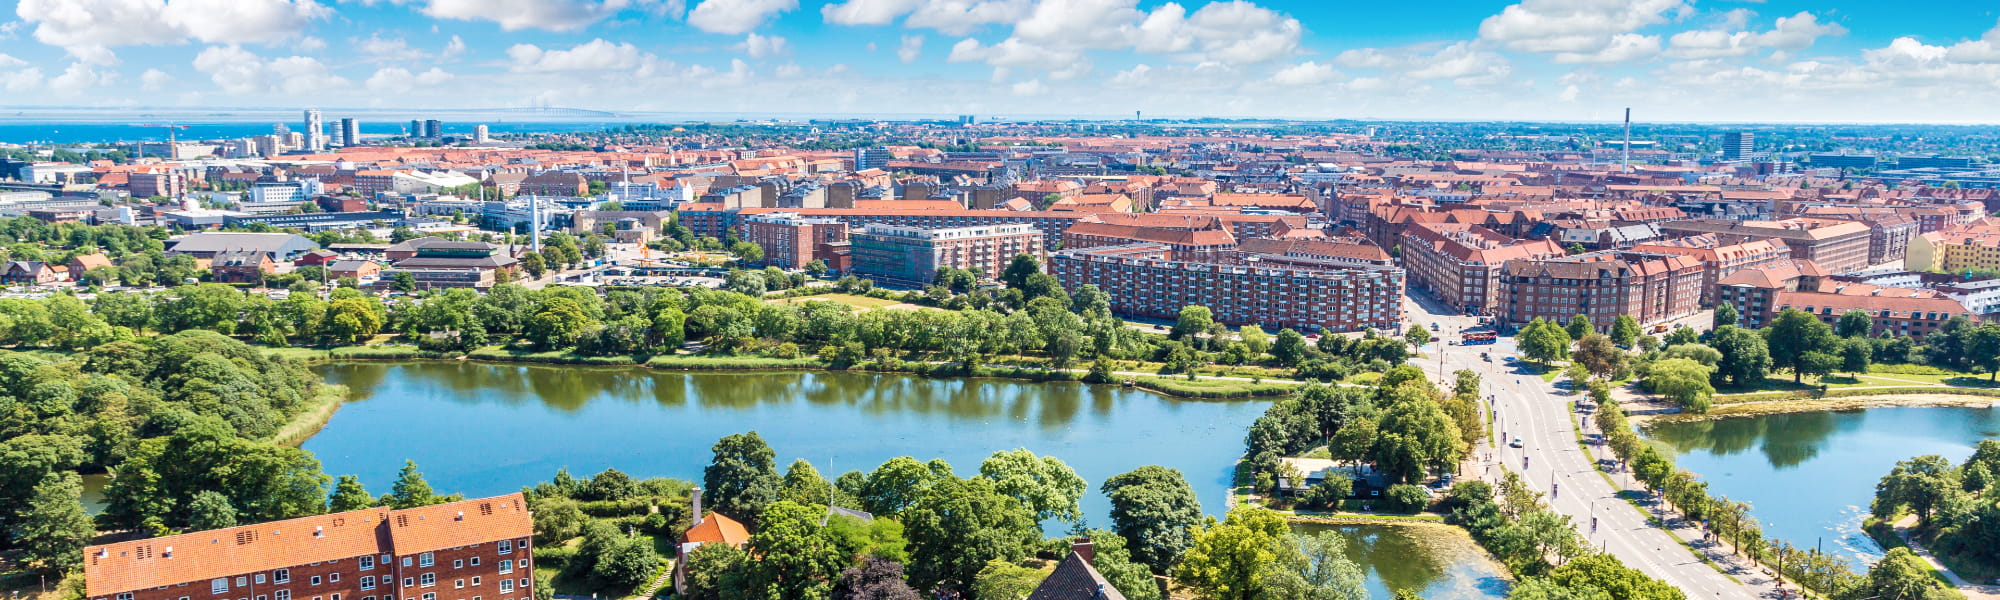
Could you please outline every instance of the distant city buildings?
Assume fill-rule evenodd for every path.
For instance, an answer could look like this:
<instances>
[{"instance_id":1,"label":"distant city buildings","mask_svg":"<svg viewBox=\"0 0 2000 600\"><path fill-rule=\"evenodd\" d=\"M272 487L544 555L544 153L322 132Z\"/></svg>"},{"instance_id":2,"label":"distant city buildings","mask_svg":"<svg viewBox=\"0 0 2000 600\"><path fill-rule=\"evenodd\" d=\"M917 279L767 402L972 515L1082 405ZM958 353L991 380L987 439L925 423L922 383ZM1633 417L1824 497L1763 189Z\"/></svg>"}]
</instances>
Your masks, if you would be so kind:
<instances>
[{"instance_id":1,"label":"distant city buildings","mask_svg":"<svg viewBox=\"0 0 2000 600\"><path fill-rule=\"evenodd\" d=\"M945 267L977 271L983 279L996 278L1017 255L1025 254L1042 259L1046 257L1044 234L1033 226L1025 224L1005 224L944 228L926 228L880 224L869 224L847 234L852 246L852 271L857 274L895 284L920 285L932 283L938 269Z\"/></svg>"},{"instance_id":2,"label":"distant city buildings","mask_svg":"<svg viewBox=\"0 0 2000 600\"><path fill-rule=\"evenodd\" d=\"M360 141L359 122L354 118L350 117L340 119L341 145L345 147L359 146Z\"/></svg>"},{"instance_id":3,"label":"distant city buildings","mask_svg":"<svg viewBox=\"0 0 2000 600\"><path fill-rule=\"evenodd\" d=\"M304 111L305 143L305 150L313 152L321 152L327 149L327 145L321 113L318 109L308 109Z\"/></svg>"},{"instance_id":4,"label":"distant city buildings","mask_svg":"<svg viewBox=\"0 0 2000 600\"><path fill-rule=\"evenodd\" d=\"M1755 136L1752 132L1737 131L1723 134L1722 151L1722 158L1727 161L1737 161L1749 159L1754 155Z\"/></svg>"}]
</instances>

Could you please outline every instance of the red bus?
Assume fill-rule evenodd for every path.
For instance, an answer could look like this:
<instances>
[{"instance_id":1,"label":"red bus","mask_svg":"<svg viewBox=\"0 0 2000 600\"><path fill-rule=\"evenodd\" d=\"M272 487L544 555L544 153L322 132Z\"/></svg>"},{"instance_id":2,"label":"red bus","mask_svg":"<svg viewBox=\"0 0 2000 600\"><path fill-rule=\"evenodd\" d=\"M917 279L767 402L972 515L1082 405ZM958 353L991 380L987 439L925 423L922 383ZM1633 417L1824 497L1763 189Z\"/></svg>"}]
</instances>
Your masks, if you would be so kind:
<instances>
[{"instance_id":1,"label":"red bus","mask_svg":"<svg viewBox=\"0 0 2000 600\"><path fill-rule=\"evenodd\" d=\"M1497 333L1489 331L1470 331L1462 333L1462 345L1489 344L1497 343Z\"/></svg>"}]
</instances>

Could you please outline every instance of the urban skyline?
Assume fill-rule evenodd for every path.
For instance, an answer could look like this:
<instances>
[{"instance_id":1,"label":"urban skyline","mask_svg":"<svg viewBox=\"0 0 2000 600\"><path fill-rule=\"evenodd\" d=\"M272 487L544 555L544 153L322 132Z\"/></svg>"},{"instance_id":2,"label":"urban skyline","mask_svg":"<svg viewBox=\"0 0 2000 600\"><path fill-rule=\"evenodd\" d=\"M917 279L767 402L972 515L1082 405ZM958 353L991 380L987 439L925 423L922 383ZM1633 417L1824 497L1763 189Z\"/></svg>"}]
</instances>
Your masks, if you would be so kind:
<instances>
[{"instance_id":1,"label":"urban skyline","mask_svg":"<svg viewBox=\"0 0 2000 600\"><path fill-rule=\"evenodd\" d=\"M0 75L16 106L147 107L266 106L477 108L559 106L619 112L723 112L1030 115L1071 114L1300 118L1612 120L1625 105L1660 121L1881 122L1980 122L1996 115L1981 89L2000 74L1999 14L1975 5L1938 6L1919 14L1858 2L1733 2L1554 0L1333 7L1301 2L1139 2L1135 0L865 0L800 3L788 0L516 0L492 5L444 0L318 3L311 0L260 0L219 4L189 0L144 4L21 0L0 5L17 19L0 23ZM1922 114L1887 109L1921 102Z\"/></svg>"}]
</instances>

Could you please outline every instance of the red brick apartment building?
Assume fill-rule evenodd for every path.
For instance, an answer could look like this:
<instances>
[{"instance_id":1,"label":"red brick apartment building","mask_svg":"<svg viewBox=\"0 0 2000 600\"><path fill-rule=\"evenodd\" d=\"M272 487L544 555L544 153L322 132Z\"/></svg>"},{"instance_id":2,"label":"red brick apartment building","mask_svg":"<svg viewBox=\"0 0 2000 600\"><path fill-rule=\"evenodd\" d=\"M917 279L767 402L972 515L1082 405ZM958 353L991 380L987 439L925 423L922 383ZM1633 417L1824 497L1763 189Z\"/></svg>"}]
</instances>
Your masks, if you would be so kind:
<instances>
[{"instance_id":1,"label":"red brick apartment building","mask_svg":"<svg viewBox=\"0 0 2000 600\"><path fill-rule=\"evenodd\" d=\"M815 259L824 259L830 267L837 262L832 246L848 241L848 226L838 220L827 218L807 218L794 213L770 213L745 217L742 226L742 239L758 245L764 251L764 264L787 269L798 269Z\"/></svg>"},{"instance_id":2,"label":"red brick apartment building","mask_svg":"<svg viewBox=\"0 0 2000 600\"><path fill-rule=\"evenodd\" d=\"M522 600L533 598L530 538L533 522L521 493L400 510L372 508L85 548L84 564L87 600Z\"/></svg>"},{"instance_id":3,"label":"red brick apartment building","mask_svg":"<svg viewBox=\"0 0 2000 600\"><path fill-rule=\"evenodd\" d=\"M1727 221L1708 219L1669 222L1658 225L1664 234L1678 236L1711 234L1722 244L1738 244L1754 240L1776 238L1785 244L1794 258L1812 261L1829 273L1840 274L1868 268L1871 249L1871 232L1868 226L1858 222L1803 218L1794 218L1776 221Z\"/></svg>"},{"instance_id":4,"label":"red brick apartment building","mask_svg":"<svg viewBox=\"0 0 2000 600\"><path fill-rule=\"evenodd\" d=\"M1637 245L1631 249L1636 252L1648 252L1688 256L1700 261L1704 269L1701 301L1704 306L1712 304L1718 300L1718 282L1739 271L1792 260L1788 245L1777 239L1753 240L1735 244L1723 245L1712 235L1700 235Z\"/></svg>"},{"instance_id":5,"label":"red brick apartment building","mask_svg":"<svg viewBox=\"0 0 2000 600\"><path fill-rule=\"evenodd\" d=\"M1629 315L1644 326L1691 315L1698 311L1703 269L1699 261L1687 256L1623 251L1604 251L1543 260L1519 259L1507 262L1501 274L1502 285L1506 290L1500 312L1511 324L1524 324L1536 318L1566 323L1573 315L1584 314L1598 331L1608 330L1619 315Z\"/></svg>"},{"instance_id":6,"label":"red brick apartment building","mask_svg":"<svg viewBox=\"0 0 2000 600\"><path fill-rule=\"evenodd\" d=\"M1879 335L1886 332L1896 336L1923 337L1937 330L1954 315L1977 319L1959 300L1914 293L1923 291L1898 288L1880 288L1870 295L1800 291L1795 292L1781 291L1776 293L1771 316L1788 308L1803 311L1832 326L1849 311L1859 311L1868 315L1872 323L1870 335Z\"/></svg>"},{"instance_id":7,"label":"red brick apartment building","mask_svg":"<svg viewBox=\"0 0 2000 600\"><path fill-rule=\"evenodd\" d=\"M1548 240L1519 240L1479 226L1465 223L1411 223L1401 235L1402 261L1411 282L1454 309L1466 314L1493 314L1499 302L1500 271L1508 261L1516 259L1544 259L1564 256L1566 252L1555 242Z\"/></svg>"},{"instance_id":8,"label":"red brick apartment building","mask_svg":"<svg viewBox=\"0 0 2000 600\"><path fill-rule=\"evenodd\" d=\"M851 231L870 224L933 229L1011 224L1032 224L1051 240L1059 239L1064 231L1078 221L1093 218L1091 214L1071 211L1020 211L953 209L844 208L802 209L750 208L729 208L713 203L697 203L683 206L679 212L680 224L690 229L697 236L723 239L730 230L740 231L745 218L755 215L782 212L794 213L807 218L830 218L847 224Z\"/></svg>"},{"instance_id":9,"label":"red brick apartment building","mask_svg":"<svg viewBox=\"0 0 2000 600\"><path fill-rule=\"evenodd\" d=\"M1234 326L1257 324L1269 328L1291 328L1304 333L1316 332L1322 327L1335 332L1356 331L1366 328L1398 330L1402 319L1401 302L1404 282L1403 269L1371 267L1319 267L1290 263L1279 266L1264 265L1258 256L1244 256L1239 265L1177 260L1167 244L1141 243L1051 253L1048 269L1070 292L1093 283L1108 293L1113 313L1155 319L1174 319L1184 306L1199 305L1210 308L1217 321Z\"/></svg>"}]
</instances>

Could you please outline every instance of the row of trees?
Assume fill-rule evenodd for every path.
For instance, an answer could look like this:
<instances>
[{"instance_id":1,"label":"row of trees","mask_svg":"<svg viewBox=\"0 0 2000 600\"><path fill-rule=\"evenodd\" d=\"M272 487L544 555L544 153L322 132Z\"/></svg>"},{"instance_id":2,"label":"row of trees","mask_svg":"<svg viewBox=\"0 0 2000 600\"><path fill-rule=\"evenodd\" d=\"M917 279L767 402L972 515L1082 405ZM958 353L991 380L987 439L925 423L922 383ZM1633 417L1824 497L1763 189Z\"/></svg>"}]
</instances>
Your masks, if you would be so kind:
<instances>
[{"instance_id":1,"label":"row of trees","mask_svg":"<svg viewBox=\"0 0 2000 600\"><path fill-rule=\"evenodd\" d=\"M754 432L724 437L713 447L714 457L702 475L704 505L753 527L748 550L717 544L703 546L689 557L690 598L917 598L916 590L950 590L977 598L1020 598L1039 581L1040 573L1023 565L1025 561L1061 559L1068 552L1069 540L1043 540L1041 523L1052 519L1082 526L1079 502L1088 485L1060 460L1023 450L997 452L981 463L977 475L961 478L942 460L891 459L870 472L852 471L828 481L803 459L792 462L780 475L773 450ZM1195 546L1203 516L1192 489L1178 471L1150 465L1109 479L1099 489L1112 500L1112 529L1083 531L1096 545L1095 567L1128 598L1157 600L1162 595L1152 576L1172 572ZM873 522L828 513L829 506L871 512ZM548 495L536 491L537 514Z\"/></svg>"}]
</instances>

